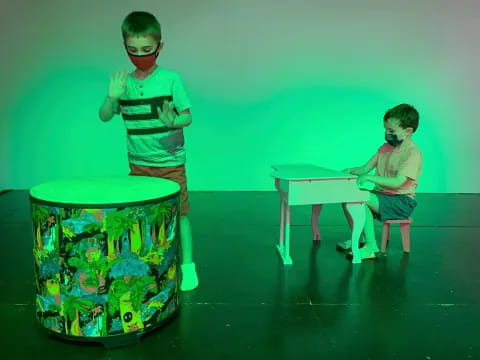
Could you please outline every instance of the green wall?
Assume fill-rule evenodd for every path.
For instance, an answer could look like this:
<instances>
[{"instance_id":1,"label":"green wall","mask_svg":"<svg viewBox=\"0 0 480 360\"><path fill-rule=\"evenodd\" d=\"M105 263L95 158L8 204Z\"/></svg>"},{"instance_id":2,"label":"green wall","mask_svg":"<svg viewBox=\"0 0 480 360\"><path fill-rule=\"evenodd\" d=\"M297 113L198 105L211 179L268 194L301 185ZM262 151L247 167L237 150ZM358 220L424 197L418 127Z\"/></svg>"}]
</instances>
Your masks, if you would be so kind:
<instances>
[{"instance_id":1,"label":"green wall","mask_svg":"<svg viewBox=\"0 0 480 360\"><path fill-rule=\"evenodd\" d=\"M107 92L109 72L118 69L134 69L122 49L119 27L124 15L133 10L153 11L162 24L165 47L157 63L181 73L192 100L193 124L186 130L187 152L187 172L190 190L273 190L273 182L269 175L271 163L310 162L333 169L361 164L369 158L383 141L382 115L389 107L405 102L416 106L421 116L420 127L414 138L424 152L424 170L418 192L480 192L478 164L480 128L477 109L480 79L478 68L480 62L479 23L475 17L480 11L480 3L464 0L448 4L434 0L390 2L372 0L358 1L208 1L180 0L163 5L157 1L123 1L51 1L17 1L0 14L0 28L3 34L0 73L4 85L0 87L0 160L2 165L0 188L26 189L40 182L71 176L123 174L128 172L123 124L119 116L106 125L98 119L97 110Z\"/></svg>"}]
</instances>

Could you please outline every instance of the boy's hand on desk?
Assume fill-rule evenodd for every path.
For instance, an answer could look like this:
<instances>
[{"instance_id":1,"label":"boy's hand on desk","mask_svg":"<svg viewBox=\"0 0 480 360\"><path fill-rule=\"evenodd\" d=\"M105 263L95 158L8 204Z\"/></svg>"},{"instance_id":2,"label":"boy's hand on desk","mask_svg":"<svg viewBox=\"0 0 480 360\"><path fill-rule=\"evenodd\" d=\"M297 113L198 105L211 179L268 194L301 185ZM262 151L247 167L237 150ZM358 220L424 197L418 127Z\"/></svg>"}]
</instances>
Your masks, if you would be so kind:
<instances>
[{"instance_id":1,"label":"boy's hand on desk","mask_svg":"<svg viewBox=\"0 0 480 360\"><path fill-rule=\"evenodd\" d=\"M358 167L353 167L355 168L348 168L341 171L344 172L354 175L359 176L360 176L361 172L362 169Z\"/></svg>"},{"instance_id":2,"label":"boy's hand on desk","mask_svg":"<svg viewBox=\"0 0 480 360\"><path fill-rule=\"evenodd\" d=\"M370 181L370 176L368 175L362 175L357 178L357 184L358 186L362 186L366 183Z\"/></svg>"},{"instance_id":3,"label":"boy's hand on desk","mask_svg":"<svg viewBox=\"0 0 480 360\"><path fill-rule=\"evenodd\" d=\"M159 119L160 120L169 128L173 128L174 126L174 121L176 116L173 105L172 105L166 101L163 105L163 112L161 107L158 107Z\"/></svg>"}]
</instances>

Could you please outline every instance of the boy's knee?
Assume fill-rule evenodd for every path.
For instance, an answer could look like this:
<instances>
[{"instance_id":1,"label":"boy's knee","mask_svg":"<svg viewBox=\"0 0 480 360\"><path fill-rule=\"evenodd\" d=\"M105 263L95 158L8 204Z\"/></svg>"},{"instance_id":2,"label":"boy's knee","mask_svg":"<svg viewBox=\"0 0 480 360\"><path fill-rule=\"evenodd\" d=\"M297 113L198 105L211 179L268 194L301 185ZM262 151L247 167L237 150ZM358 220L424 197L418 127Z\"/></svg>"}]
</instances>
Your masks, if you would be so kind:
<instances>
[{"instance_id":1,"label":"boy's knee","mask_svg":"<svg viewBox=\"0 0 480 360\"><path fill-rule=\"evenodd\" d=\"M370 192L370 196L368 200L366 202L367 205L372 206L377 206L379 201L377 195L374 193Z\"/></svg>"}]
</instances>

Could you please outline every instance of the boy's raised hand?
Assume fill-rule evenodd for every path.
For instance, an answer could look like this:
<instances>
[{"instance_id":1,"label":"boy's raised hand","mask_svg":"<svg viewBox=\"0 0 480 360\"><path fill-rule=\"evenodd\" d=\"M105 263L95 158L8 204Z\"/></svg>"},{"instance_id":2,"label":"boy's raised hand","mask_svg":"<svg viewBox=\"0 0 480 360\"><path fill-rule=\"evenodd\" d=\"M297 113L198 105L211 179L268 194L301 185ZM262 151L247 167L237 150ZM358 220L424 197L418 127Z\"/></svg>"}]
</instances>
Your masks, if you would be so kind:
<instances>
[{"instance_id":1,"label":"boy's raised hand","mask_svg":"<svg viewBox=\"0 0 480 360\"><path fill-rule=\"evenodd\" d=\"M118 71L110 75L110 80L108 96L113 99L119 99L126 89L126 80L128 75L126 71L122 70L123 71Z\"/></svg>"},{"instance_id":2,"label":"boy's raised hand","mask_svg":"<svg viewBox=\"0 0 480 360\"><path fill-rule=\"evenodd\" d=\"M161 107L158 107L159 119L160 120L169 128L173 128L174 126L174 121L176 116L173 105L172 104L168 102L164 102L163 106L163 110Z\"/></svg>"}]
</instances>

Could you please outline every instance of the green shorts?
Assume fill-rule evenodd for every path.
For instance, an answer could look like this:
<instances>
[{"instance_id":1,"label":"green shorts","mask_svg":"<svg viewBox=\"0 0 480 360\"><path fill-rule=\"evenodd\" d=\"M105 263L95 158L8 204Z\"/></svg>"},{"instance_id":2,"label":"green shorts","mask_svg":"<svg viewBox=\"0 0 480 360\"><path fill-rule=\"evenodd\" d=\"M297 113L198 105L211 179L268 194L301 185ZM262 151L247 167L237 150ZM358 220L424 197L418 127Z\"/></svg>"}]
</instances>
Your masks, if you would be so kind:
<instances>
[{"instance_id":1,"label":"green shorts","mask_svg":"<svg viewBox=\"0 0 480 360\"><path fill-rule=\"evenodd\" d=\"M393 195L386 194L377 192L372 192L377 196L379 203L379 213L374 213L374 217L380 221L391 220L399 220L408 219L417 205L417 201L408 196L403 194Z\"/></svg>"}]
</instances>

